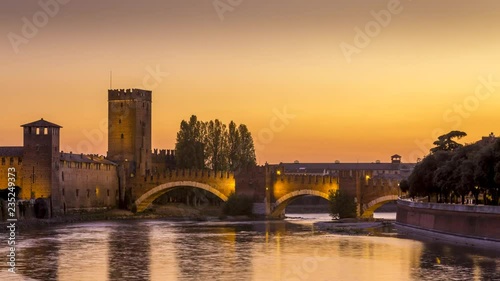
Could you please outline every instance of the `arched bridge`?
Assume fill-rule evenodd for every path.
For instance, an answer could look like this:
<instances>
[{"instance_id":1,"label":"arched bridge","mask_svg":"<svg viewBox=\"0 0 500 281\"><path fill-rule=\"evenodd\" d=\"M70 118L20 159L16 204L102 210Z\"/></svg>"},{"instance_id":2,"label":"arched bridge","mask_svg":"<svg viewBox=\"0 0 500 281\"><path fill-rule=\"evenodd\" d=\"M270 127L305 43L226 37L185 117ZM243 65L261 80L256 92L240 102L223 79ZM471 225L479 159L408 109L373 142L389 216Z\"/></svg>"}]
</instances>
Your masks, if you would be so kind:
<instances>
[{"instance_id":1,"label":"arched bridge","mask_svg":"<svg viewBox=\"0 0 500 281\"><path fill-rule=\"evenodd\" d=\"M339 188L338 179L337 177L329 176L297 175L278 175L275 180L272 189L271 200L270 217L280 218L284 216L284 212L287 206L296 199L305 196L317 196L328 200L330 190L331 191L335 191Z\"/></svg>"},{"instance_id":2,"label":"arched bridge","mask_svg":"<svg viewBox=\"0 0 500 281\"><path fill-rule=\"evenodd\" d=\"M399 196L400 192L397 179L379 178L371 179L359 171L354 171L343 176L282 174L282 171L276 171L276 175L272 185L269 216L277 218L284 216L284 212L287 205L297 198L308 195L316 196L328 200L330 191L335 191L340 188L343 191L355 198L357 205L357 211L359 216L368 218L373 216L373 212L381 206L388 202L396 200Z\"/></svg>"},{"instance_id":3,"label":"arched bridge","mask_svg":"<svg viewBox=\"0 0 500 281\"><path fill-rule=\"evenodd\" d=\"M136 183L133 190L133 195L135 199L135 204L138 212L144 211L154 200L167 192L180 187L190 187L205 190L215 195L223 201L227 201L230 194L235 192L235 177L233 172L216 172L208 170L169 170L162 174L158 174L153 176L147 177L142 181Z\"/></svg>"},{"instance_id":4,"label":"arched bridge","mask_svg":"<svg viewBox=\"0 0 500 281\"><path fill-rule=\"evenodd\" d=\"M368 179L357 173L349 173L349 176L335 176L282 174L280 170L267 166L262 166L254 169L240 172L235 175L233 172L217 172L205 170L173 170L138 180L133 186L133 194L137 211L142 212L157 198L167 192L179 187L191 187L208 191L225 202L231 193L242 194L249 196L254 199L254 212L258 214L276 218L283 217L285 209L293 200L305 196L316 196L328 200L329 192L340 189L353 196L358 204L358 214L363 217L370 217L377 208L389 201L396 200L399 194L398 180L385 179Z\"/></svg>"}]
</instances>

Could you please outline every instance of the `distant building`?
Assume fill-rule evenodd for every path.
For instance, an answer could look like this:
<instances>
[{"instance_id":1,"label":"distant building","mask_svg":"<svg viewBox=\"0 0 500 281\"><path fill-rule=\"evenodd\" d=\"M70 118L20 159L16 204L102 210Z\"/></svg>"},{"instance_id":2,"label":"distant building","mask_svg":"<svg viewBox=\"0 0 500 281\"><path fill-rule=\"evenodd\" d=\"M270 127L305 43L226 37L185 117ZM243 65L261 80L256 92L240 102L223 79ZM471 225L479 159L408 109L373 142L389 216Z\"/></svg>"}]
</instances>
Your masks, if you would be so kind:
<instances>
[{"instance_id":1,"label":"distant building","mask_svg":"<svg viewBox=\"0 0 500 281\"><path fill-rule=\"evenodd\" d=\"M343 177L351 177L358 173L363 177L370 179L375 179L379 178L399 180L407 178L411 173L416 164L417 163L402 163L400 155L394 154L396 155L391 156L391 163L382 163L378 160L372 163L341 163L339 160L332 163L301 163L297 161L293 163L281 163L285 174L298 174L321 175L329 175Z\"/></svg>"},{"instance_id":2,"label":"distant building","mask_svg":"<svg viewBox=\"0 0 500 281\"><path fill-rule=\"evenodd\" d=\"M481 142L485 144L490 143L492 143L497 140L500 139L500 138L495 136L493 132L492 132L488 135L490 136L483 136L481 140L478 142Z\"/></svg>"}]
</instances>

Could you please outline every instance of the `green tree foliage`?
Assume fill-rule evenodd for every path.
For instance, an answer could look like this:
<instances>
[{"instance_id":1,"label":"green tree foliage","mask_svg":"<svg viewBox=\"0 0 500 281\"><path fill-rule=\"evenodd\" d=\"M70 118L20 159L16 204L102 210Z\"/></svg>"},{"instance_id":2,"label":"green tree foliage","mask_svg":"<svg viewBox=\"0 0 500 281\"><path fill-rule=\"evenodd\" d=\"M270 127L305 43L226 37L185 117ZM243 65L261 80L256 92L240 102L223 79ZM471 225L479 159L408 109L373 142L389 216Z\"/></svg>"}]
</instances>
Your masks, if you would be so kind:
<instances>
[{"instance_id":1,"label":"green tree foliage","mask_svg":"<svg viewBox=\"0 0 500 281\"><path fill-rule=\"evenodd\" d=\"M431 154L427 156L419 163L415 167L408 179L409 189L410 196L427 196L431 201L431 196L436 195L436 202L455 202L459 198L463 205L465 196L473 195L477 204L479 198L479 194L483 193L483 202L486 204L498 205L500 184L500 140L496 140L491 142L479 142L463 146L453 141L452 138L461 138L467 134L459 131L453 131L440 137L435 143L437 146L431 150Z\"/></svg>"},{"instance_id":2,"label":"green tree foliage","mask_svg":"<svg viewBox=\"0 0 500 281\"><path fill-rule=\"evenodd\" d=\"M353 197L350 196L344 192L339 189L335 190L337 191L329 190L330 215L335 218L338 217L339 219L348 218L355 218L357 215L356 204Z\"/></svg>"},{"instance_id":3,"label":"green tree foliage","mask_svg":"<svg viewBox=\"0 0 500 281\"><path fill-rule=\"evenodd\" d=\"M253 202L252 198L249 197L244 195L236 195L235 193L231 193L226 202L224 203L223 208L223 213L226 215L234 216L238 216L242 215L251 216L252 214Z\"/></svg>"},{"instance_id":4,"label":"green tree foliage","mask_svg":"<svg viewBox=\"0 0 500 281\"><path fill-rule=\"evenodd\" d=\"M253 139L245 124L238 125L232 121L227 126L217 119L209 122L200 122L194 114L189 121L182 120L178 134L177 132L176 155L177 166L180 168L192 168L201 169L206 168L214 170L225 170L229 169L234 171L238 169L256 165L256 160Z\"/></svg>"}]
</instances>

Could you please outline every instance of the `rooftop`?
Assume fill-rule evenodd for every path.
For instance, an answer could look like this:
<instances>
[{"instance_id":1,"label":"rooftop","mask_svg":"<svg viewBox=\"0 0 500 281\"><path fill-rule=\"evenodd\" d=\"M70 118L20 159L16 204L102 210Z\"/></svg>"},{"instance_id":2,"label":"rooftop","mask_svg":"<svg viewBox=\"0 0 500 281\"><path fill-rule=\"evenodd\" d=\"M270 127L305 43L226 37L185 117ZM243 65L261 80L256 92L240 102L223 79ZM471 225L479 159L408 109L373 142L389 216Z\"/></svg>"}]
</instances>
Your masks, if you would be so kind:
<instances>
[{"instance_id":1,"label":"rooftop","mask_svg":"<svg viewBox=\"0 0 500 281\"><path fill-rule=\"evenodd\" d=\"M23 127L52 127L61 128L63 127L58 125L47 121L42 118L40 120L33 122L22 125L20 126Z\"/></svg>"},{"instance_id":2,"label":"rooftop","mask_svg":"<svg viewBox=\"0 0 500 281\"><path fill-rule=\"evenodd\" d=\"M285 168L285 172L298 171L300 169L304 169L310 172L314 171L331 170L402 170L409 169L413 168L415 164L409 163L282 163L281 165Z\"/></svg>"},{"instance_id":3,"label":"rooftop","mask_svg":"<svg viewBox=\"0 0 500 281\"><path fill-rule=\"evenodd\" d=\"M0 156L3 157L22 157L23 153L23 147L0 147Z\"/></svg>"}]
</instances>

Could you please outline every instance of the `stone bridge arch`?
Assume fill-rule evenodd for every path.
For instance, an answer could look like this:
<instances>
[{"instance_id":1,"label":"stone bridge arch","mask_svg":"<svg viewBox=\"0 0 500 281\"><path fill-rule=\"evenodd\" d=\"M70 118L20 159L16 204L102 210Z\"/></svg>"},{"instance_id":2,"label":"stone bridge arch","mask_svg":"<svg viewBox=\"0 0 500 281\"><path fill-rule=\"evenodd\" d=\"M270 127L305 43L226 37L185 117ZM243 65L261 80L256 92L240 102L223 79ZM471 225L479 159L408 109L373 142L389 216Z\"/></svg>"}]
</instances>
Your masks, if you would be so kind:
<instances>
[{"instance_id":1,"label":"stone bridge arch","mask_svg":"<svg viewBox=\"0 0 500 281\"><path fill-rule=\"evenodd\" d=\"M287 206L294 200L300 197L305 196L317 196L329 200L329 196L327 193L320 191L309 189L302 189L300 190L293 191L284 195L277 199L272 210L270 217L277 218L283 217L284 212Z\"/></svg>"},{"instance_id":2,"label":"stone bridge arch","mask_svg":"<svg viewBox=\"0 0 500 281\"><path fill-rule=\"evenodd\" d=\"M375 199L367 203L362 205L361 208L362 213L361 216L363 218L370 218L372 217L375 210L376 210L383 205L391 201L395 201L400 197L397 195L387 195Z\"/></svg>"},{"instance_id":3,"label":"stone bridge arch","mask_svg":"<svg viewBox=\"0 0 500 281\"><path fill-rule=\"evenodd\" d=\"M153 201L162 195L171 190L180 187L191 187L205 190L213 194L219 198L224 202L228 200L228 195L226 195L210 185L204 183L192 181L176 181L174 182L169 182L161 184L149 190L138 198L135 202L137 208L137 212L141 212L145 210Z\"/></svg>"}]
</instances>

